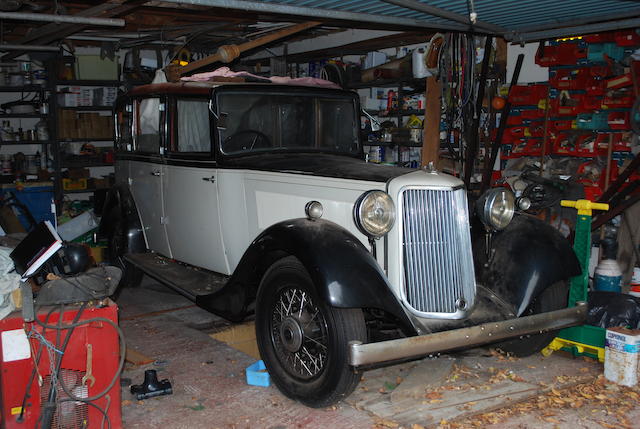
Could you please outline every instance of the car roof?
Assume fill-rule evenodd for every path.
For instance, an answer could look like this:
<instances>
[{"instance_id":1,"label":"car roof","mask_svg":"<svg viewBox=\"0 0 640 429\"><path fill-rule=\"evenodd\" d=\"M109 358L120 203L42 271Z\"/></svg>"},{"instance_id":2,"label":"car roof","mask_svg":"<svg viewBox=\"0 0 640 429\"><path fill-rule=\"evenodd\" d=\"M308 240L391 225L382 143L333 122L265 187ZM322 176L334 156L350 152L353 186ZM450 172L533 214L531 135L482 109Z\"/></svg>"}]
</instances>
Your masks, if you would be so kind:
<instances>
[{"instance_id":1,"label":"car roof","mask_svg":"<svg viewBox=\"0 0 640 429\"><path fill-rule=\"evenodd\" d=\"M252 86L265 88L272 87L277 87L304 88L314 90L326 90L328 89L316 86L298 85L288 85L280 83L260 82L246 82L244 79L230 78L235 80L220 80L203 82L189 81L183 81L175 83L155 83L138 86L131 89L127 92L127 95L170 94L193 95L209 95L213 88L223 86L235 86L240 85L245 86ZM335 89L329 89L335 91Z\"/></svg>"}]
</instances>

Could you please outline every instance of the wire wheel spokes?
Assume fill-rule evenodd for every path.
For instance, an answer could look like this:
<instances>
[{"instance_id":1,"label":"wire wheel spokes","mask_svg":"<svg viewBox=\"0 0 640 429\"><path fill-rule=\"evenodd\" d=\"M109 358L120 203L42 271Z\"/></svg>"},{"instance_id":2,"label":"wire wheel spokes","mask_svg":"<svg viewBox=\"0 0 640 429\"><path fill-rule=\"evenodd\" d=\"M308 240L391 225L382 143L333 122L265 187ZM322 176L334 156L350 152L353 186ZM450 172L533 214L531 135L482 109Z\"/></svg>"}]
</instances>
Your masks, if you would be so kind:
<instances>
[{"instance_id":1,"label":"wire wheel spokes","mask_svg":"<svg viewBox=\"0 0 640 429\"><path fill-rule=\"evenodd\" d=\"M328 349L327 323L323 315L306 291L295 288L286 288L279 291L275 301L271 316L271 335L275 351L283 367L293 376L303 379L310 379L319 375L326 365Z\"/></svg>"}]
</instances>

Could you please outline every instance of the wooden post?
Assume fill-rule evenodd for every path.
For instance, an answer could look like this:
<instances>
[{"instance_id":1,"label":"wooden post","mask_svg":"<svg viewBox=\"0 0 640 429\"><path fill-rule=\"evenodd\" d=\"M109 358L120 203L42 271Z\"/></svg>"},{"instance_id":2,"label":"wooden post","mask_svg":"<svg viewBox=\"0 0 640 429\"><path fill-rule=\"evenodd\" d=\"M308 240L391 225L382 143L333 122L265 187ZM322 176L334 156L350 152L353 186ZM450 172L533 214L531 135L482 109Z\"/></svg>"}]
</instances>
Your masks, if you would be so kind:
<instances>
[{"instance_id":1,"label":"wooden post","mask_svg":"<svg viewBox=\"0 0 640 429\"><path fill-rule=\"evenodd\" d=\"M426 166L432 161L437 168L439 159L440 137L441 103L441 84L435 76L431 76L426 79L426 107L425 118L423 122L423 136L422 157L421 165Z\"/></svg>"}]
</instances>

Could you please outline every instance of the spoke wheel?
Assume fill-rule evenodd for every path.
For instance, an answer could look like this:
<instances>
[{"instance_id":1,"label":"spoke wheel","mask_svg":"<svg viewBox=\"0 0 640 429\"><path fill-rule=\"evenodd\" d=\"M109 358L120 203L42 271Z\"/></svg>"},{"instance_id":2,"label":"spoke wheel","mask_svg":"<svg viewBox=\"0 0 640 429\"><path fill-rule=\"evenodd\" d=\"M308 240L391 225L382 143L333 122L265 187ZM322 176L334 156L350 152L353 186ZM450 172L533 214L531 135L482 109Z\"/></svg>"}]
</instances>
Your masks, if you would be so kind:
<instances>
[{"instance_id":1,"label":"spoke wheel","mask_svg":"<svg viewBox=\"0 0 640 429\"><path fill-rule=\"evenodd\" d=\"M296 258L289 257L276 262L263 277L257 297L256 314L256 335L260 353L275 385L287 396L312 407L323 407L336 403L354 390L360 379L360 375L348 365L348 343L355 340L366 342L366 329L361 309L341 309L328 306L317 296L313 283L304 267Z\"/></svg>"},{"instance_id":2,"label":"spoke wheel","mask_svg":"<svg viewBox=\"0 0 640 429\"><path fill-rule=\"evenodd\" d=\"M271 326L271 339L280 362L290 374L304 380L311 379L319 375L325 367L328 347L327 325L326 320L309 295L304 290L293 287L281 290L277 296L275 309L272 313Z\"/></svg>"}]
</instances>

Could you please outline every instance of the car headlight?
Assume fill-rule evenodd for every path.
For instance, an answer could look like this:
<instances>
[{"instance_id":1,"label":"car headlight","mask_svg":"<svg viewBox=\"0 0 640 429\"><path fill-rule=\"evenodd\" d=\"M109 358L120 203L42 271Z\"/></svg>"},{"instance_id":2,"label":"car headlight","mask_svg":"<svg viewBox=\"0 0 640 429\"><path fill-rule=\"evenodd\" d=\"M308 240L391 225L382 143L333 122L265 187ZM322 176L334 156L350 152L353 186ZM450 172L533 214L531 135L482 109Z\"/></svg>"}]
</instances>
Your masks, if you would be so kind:
<instances>
[{"instance_id":1,"label":"car headlight","mask_svg":"<svg viewBox=\"0 0 640 429\"><path fill-rule=\"evenodd\" d=\"M376 190L366 192L359 197L354 207L354 220L359 230L364 234L371 238L380 238L389 232L393 226L395 221L395 206L390 196L385 192Z\"/></svg>"},{"instance_id":2,"label":"car headlight","mask_svg":"<svg viewBox=\"0 0 640 429\"><path fill-rule=\"evenodd\" d=\"M498 231L506 228L513 218L515 206L515 198L512 192L503 188L495 188L486 192L477 202L477 207L479 216L483 224L488 228L492 230Z\"/></svg>"}]
</instances>

